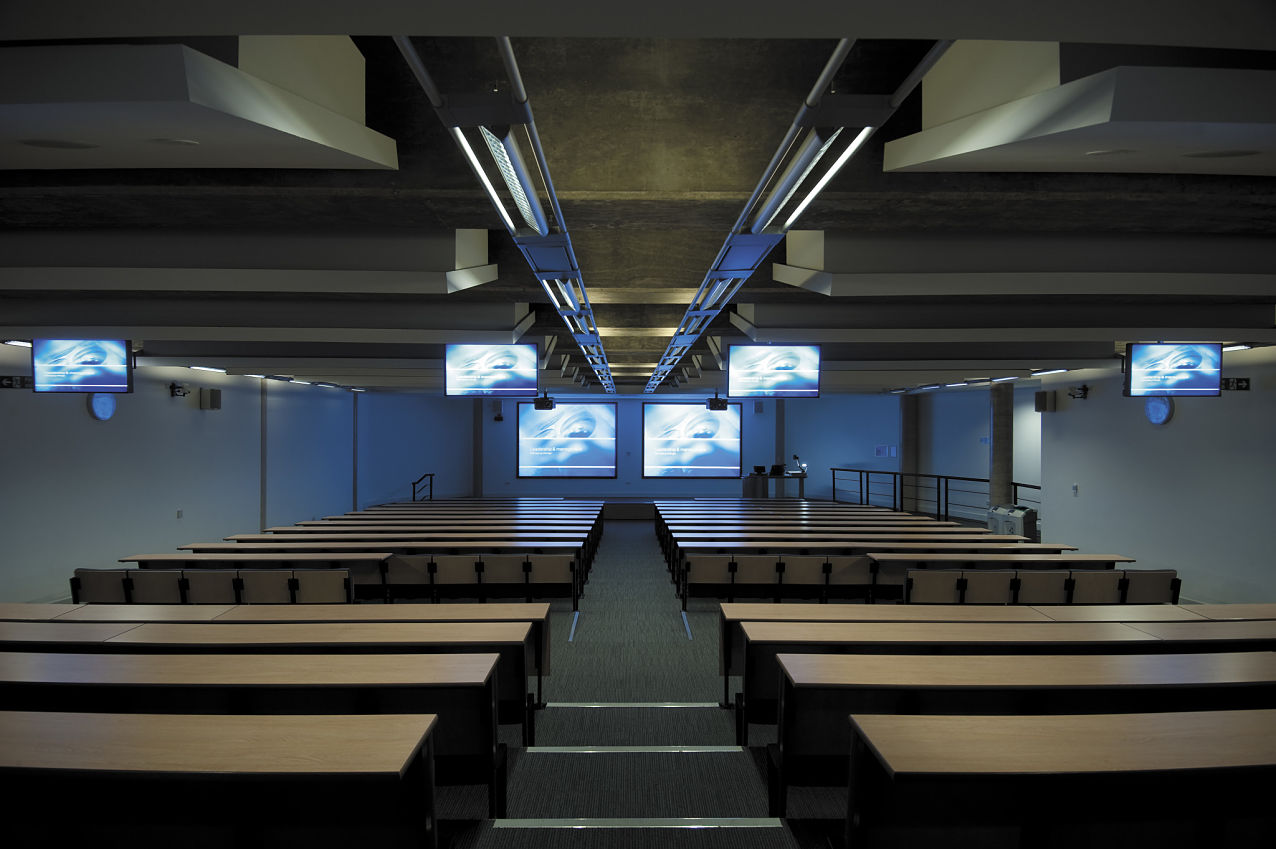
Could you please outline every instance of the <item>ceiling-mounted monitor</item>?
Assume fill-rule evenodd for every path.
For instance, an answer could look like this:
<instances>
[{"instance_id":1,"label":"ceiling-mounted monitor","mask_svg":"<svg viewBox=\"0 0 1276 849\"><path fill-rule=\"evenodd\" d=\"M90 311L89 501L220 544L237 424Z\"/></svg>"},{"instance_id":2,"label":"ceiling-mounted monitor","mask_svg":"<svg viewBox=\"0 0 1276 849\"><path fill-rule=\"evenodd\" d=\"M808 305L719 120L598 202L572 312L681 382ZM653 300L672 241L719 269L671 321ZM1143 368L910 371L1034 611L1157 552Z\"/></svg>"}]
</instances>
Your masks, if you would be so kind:
<instances>
[{"instance_id":1,"label":"ceiling-mounted monitor","mask_svg":"<svg viewBox=\"0 0 1276 849\"><path fill-rule=\"evenodd\" d=\"M739 478L741 470L741 404L729 403L725 410L709 410L702 404L643 403L643 477Z\"/></svg>"},{"instance_id":2,"label":"ceiling-mounted monitor","mask_svg":"<svg viewBox=\"0 0 1276 849\"><path fill-rule=\"evenodd\" d=\"M537 409L535 402L520 402L517 406L517 477L616 478L616 406L615 402L599 403L557 403L553 409Z\"/></svg>"},{"instance_id":3,"label":"ceiling-mounted monitor","mask_svg":"<svg viewBox=\"0 0 1276 849\"><path fill-rule=\"evenodd\" d=\"M728 397L814 398L819 396L820 380L820 348L813 345L734 345L728 347Z\"/></svg>"},{"instance_id":4,"label":"ceiling-mounted monitor","mask_svg":"<svg viewBox=\"0 0 1276 849\"><path fill-rule=\"evenodd\" d=\"M1128 343L1126 349L1124 394L1131 396L1171 396L1180 397L1203 396L1217 396L1221 394L1221 343Z\"/></svg>"},{"instance_id":5,"label":"ceiling-mounted monitor","mask_svg":"<svg viewBox=\"0 0 1276 849\"><path fill-rule=\"evenodd\" d=\"M537 349L535 344L447 344L445 354L445 395L453 396L533 397L537 395Z\"/></svg>"},{"instance_id":6,"label":"ceiling-mounted monitor","mask_svg":"<svg viewBox=\"0 0 1276 849\"><path fill-rule=\"evenodd\" d=\"M132 371L131 348L128 340L101 339L84 340L33 339L31 348L34 392L56 393L127 393L132 391Z\"/></svg>"}]
</instances>

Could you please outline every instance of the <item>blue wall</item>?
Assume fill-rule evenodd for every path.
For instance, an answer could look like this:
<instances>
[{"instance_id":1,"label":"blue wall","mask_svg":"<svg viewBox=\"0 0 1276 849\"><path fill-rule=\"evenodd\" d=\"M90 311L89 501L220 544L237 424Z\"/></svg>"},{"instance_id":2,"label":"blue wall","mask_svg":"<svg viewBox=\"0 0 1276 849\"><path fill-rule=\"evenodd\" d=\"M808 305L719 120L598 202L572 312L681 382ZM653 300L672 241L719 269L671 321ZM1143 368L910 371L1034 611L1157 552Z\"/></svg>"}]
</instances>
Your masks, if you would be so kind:
<instances>
[{"instance_id":1,"label":"blue wall","mask_svg":"<svg viewBox=\"0 0 1276 849\"><path fill-rule=\"evenodd\" d=\"M899 447L900 421L900 405L898 397L891 395L824 395L817 399L785 401L784 456L791 465L793 454L798 454L809 470L804 493L807 498L828 499L833 498L831 467L896 471L899 467L899 458L879 458L874 455L878 445Z\"/></svg>"},{"instance_id":2,"label":"blue wall","mask_svg":"<svg viewBox=\"0 0 1276 849\"><path fill-rule=\"evenodd\" d=\"M434 472L434 496L439 499L472 495L473 426L476 404L472 399L415 394L367 393L358 396L358 507L389 502L411 500L411 482L426 472Z\"/></svg>"}]
</instances>

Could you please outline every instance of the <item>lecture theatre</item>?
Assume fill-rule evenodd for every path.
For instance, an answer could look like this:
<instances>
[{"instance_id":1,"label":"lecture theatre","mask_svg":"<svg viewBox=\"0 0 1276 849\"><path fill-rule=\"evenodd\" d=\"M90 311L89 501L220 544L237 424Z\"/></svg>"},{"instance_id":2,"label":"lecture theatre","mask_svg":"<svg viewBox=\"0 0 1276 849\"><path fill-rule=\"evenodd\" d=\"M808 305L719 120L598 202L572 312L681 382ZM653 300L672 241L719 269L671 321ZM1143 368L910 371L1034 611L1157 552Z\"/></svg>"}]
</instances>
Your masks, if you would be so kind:
<instances>
[{"instance_id":1,"label":"lecture theatre","mask_svg":"<svg viewBox=\"0 0 1276 849\"><path fill-rule=\"evenodd\" d=\"M869 847L1268 847L1276 830L1276 558L1272 554L1276 451L1276 8L1269 0L1081 1L1030 10L999 0L757 4L409 3L398 0L186 3L0 4L0 765L14 846L60 837L104 846L825 849Z\"/></svg>"}]
</instances>

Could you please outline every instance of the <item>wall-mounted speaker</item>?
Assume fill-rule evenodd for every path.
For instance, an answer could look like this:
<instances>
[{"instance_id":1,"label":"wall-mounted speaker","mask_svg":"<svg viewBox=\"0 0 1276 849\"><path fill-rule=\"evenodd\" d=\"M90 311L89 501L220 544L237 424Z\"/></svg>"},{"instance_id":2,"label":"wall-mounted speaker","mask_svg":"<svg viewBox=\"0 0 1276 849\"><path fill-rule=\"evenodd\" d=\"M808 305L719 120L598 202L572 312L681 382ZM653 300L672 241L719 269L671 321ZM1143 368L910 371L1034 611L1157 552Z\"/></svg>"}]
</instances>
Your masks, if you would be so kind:
<instances>
[{"instance_id":1,"label":"wall-mounted speaker","mask_svg":"<svg viewBox=\"0 0 1276 849\"><path fill-rule=\"evenodd\" d=\"M764 402L761 400L755 400L754 406L754 410L755 414L762 414L764 411Z\"/></svg>"},{"instance_id":2,"label":"wall-mounted speaker","mask_svg":"<svg viewBox=\"0 0 1276 849\"><path fill-rule=\"evenodd\" d=\"M1056 409L1056 397L1055 390L1042 390L1034 393L1034 410L1039 413L1048 412L1054 412Z\"/></svg>"},{"instance_id":3,"label":"wall-mounted speaker","mask_svg":"<svg viewBox=\"0 0 1276 849\"><path fill-rule=\"evenodd\" d=\"M199 391L199 408L202 410L220 410L222 407L222 390L214 388L201 388Z\"/></svg>"}]
</instances>

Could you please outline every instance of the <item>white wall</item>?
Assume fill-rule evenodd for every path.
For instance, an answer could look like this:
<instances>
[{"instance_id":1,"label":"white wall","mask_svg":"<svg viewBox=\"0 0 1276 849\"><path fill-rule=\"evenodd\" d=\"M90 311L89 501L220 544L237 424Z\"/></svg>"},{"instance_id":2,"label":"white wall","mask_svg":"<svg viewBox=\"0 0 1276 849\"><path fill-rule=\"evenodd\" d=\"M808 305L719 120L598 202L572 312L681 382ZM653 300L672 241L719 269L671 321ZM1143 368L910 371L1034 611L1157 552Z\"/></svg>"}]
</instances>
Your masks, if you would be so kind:
<instances>
[{"instance_id":1,"label":"white wall","mask_svg":"<svg viewBox=\"0 0 1276 849\"><path fill-rule=\"evenodd\" d=\"M1159 428L1144 420L1141 399L1122 397L1120 374L1081 373L1050 384L1059 390L1057 412L1042 414L1043 539L1074 543L1086 551L1118 553L1137 558L1136 568L1176 568L1183 579L1183 598L1211 602L1276 602L1276 555L1272 547L1273 483L1276 479L1276 441L1273 429L1276 411L1276 357L1261 351L1225 353L1224 375L1250 377L1254 386L1250 392L1225 392L1218 398L1178 399L1173 420ZM1091 389L1088 400L1069 400L1065 388L1085 382Z\"/></svg>"},{"instance_id":2,"label":"white wall","mask_svg":"<svg viewBox=\"0 0 1276 849\"><path fill-rule=\"evenodd\" d=\"M467 398L449 398L433 395L390 393L366 393L358 396L358 499L360 508L370 505L411 499L411 483L424 472L434 472L434 498L462 497L472 495L473 426L476 402Z\"/></svg>"},{"instance_id":3,"label":"white wall","mask_svg":"<svg viewBox=\"0 0 1276 849\"><path fill-rule=\"evenodd\" d=\"M0 443L5 446L0 489L0 601L47 601L69 596L69 578L76 567L111 568L121 556L171 550L184 543L209 540L257 528L260 502L259 405L257 381L178 369L147 369L136 372L134 393L119 396L116 416L104 423L89 416L84 395L37 395L27 390L0 390ZM223 389L223 408L217 412L198 410L198 393L172 398L167 385L176 380L191 387L216 386ZM31 374L28 351L0 345L0 374Z\"/></svg>"}]
</instances>

